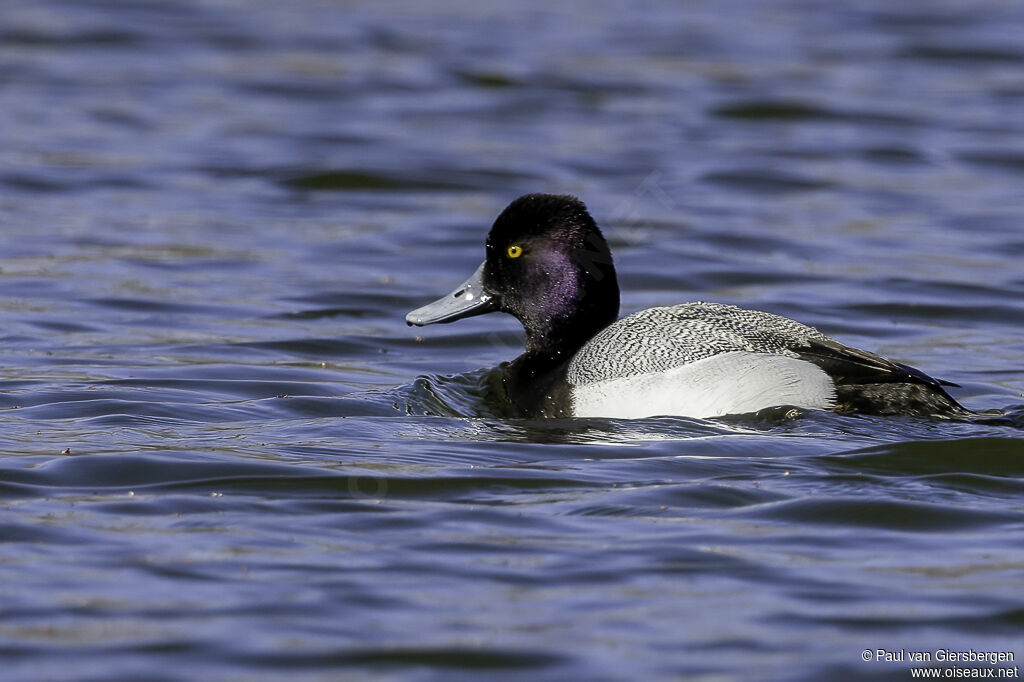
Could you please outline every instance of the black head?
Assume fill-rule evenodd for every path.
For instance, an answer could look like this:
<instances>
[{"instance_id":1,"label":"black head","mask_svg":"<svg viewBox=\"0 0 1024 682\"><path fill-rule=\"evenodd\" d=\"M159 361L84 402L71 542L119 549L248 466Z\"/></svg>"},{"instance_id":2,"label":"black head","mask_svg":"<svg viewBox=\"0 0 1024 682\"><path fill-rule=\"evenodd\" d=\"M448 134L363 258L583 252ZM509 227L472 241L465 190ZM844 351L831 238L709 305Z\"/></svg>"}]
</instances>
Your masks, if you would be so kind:
<instances>
[{"instance_id":1,"label":"black head","mask_svg":"<svg viewBox=\"0 0 1024 682\"><path fill-rule=\"evenodd\" d=\"M483 274L484 288L496 297L500 309L517 317L527 330L527 351L533 342L550 345L578 335L577 326L592 327L592 322L597 324L581 343L616 319L619 306L619 292L611 255L606 242L583 202L572 196L541 194L527 194L513 201L496 219L487 240L487 254Z\"/></svg>"},{"instance_id":2,"label":"black head","mask_svg":"<svg viewBox=\"0 0 1024 682\"><path fill-rule=\"evenodd\" d=\"M498 310L510 313L520 320L526 330L526 352L570 356L586 341L618 317L619 292L611 255L606 242L582 201L572 196L529 193L513 201L496 219L487 239L485 262L474 276L449 296L409 314L406 319L411 325L453 321L462 317Z\"/></svg>"}]
</instances>

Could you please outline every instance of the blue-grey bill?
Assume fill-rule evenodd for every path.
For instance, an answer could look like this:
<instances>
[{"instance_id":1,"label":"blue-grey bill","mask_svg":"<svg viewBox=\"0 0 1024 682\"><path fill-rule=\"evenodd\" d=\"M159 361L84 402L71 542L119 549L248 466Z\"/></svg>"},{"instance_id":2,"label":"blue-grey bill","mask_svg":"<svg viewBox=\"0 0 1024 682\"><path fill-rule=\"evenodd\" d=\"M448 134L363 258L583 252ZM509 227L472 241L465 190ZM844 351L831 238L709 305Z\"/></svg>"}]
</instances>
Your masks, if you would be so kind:
<instances>
[{"instance_id":1,"label":"blue-grey bill","mask_svg":"<svg viewBox=\"0 0 1024 682\"><path fill-rule=\"evenodd\" d=\"M429 304L408 313L405 319L408 325L422 326L437 323L445 323L497 310L497 303L493 296L485 292L482 281L484 265L482 263L467 280L449 294Z\"/></svg>"}]
</instances>

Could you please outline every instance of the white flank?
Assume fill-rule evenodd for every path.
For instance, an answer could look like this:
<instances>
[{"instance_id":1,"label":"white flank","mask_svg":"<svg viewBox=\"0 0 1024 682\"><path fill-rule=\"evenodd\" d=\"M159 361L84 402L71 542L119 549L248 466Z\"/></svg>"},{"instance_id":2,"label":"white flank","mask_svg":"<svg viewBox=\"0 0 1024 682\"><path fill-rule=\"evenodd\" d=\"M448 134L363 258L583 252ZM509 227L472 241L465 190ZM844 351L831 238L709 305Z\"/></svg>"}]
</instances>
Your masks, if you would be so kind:
<instances>
[{"instance_id":1,"label":"white flank","mask_svg":"<svg viewBox=\"0 0 1024 682\"><path fill-rule=\"evenodd\" d=\"M835 405L835 386L829 376L814 364L791 357L741 351L734 351L707 358L662 372L605 380L572 387L573 415L579 417L633 418L668 415L702 418L754 412L768 407L788 405L809 409L829 409Z\"/></svg>"}]
</instances>

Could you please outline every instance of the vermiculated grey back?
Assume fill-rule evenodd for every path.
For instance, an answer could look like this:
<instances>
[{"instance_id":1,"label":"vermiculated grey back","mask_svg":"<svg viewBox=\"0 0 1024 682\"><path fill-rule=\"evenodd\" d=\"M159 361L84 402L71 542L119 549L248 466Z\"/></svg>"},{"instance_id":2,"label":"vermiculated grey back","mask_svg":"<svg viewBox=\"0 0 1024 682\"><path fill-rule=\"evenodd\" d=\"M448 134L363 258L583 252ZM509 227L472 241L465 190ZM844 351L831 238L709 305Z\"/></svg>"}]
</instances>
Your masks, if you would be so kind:
<instances>
[{"instance_id":1,"label":"vermiculated grey back","mask_svg":"<svg viewBox=\"0 0 1024 682\"><path fill-rule=\"evenodd\" d=\"M567 368L567 381L574 386L610 379L664 371L722 353L740 351L796 356L792 349L806 346L809 340L824 340L829 338L814 328L774 314L743 309L725 304L694 302L674 306L650 308L630 315L602 330L577 353Z\"/></svg>"}]
</instances>

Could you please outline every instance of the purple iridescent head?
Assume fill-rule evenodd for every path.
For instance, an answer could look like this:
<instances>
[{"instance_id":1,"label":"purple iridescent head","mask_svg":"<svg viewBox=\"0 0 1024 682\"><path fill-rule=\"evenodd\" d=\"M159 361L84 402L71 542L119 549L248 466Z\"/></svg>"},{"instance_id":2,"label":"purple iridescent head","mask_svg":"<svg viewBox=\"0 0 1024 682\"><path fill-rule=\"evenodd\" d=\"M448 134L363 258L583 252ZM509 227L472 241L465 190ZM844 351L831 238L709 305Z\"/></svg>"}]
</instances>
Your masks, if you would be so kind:
<instances>
[{"instance_id":1,"label":"purple iridescent head","mask_svg":"<svg viewBox=\"0 0 1024 682\"><path fill-rule=\"evenodd\" d=\"M453 320L498 310L512 314L521 321L527 333L527 352L570 354L598 331L616 319L619 306L619 292L610 251L599 229L581 201L571 195L527 194L513 201L496 219L486 242L486 260L472 277L448 296L407 315L408 324L422 325Z\"/></svg>"}]
</instances>

